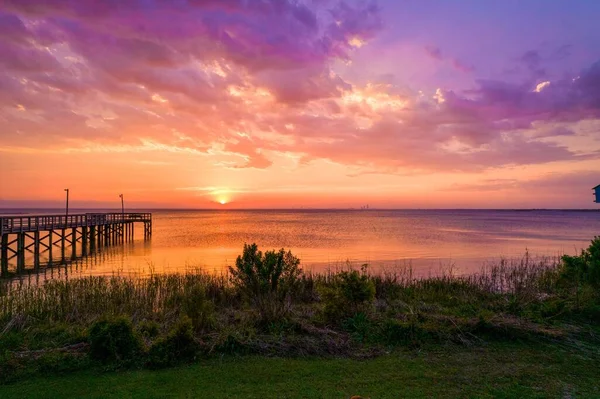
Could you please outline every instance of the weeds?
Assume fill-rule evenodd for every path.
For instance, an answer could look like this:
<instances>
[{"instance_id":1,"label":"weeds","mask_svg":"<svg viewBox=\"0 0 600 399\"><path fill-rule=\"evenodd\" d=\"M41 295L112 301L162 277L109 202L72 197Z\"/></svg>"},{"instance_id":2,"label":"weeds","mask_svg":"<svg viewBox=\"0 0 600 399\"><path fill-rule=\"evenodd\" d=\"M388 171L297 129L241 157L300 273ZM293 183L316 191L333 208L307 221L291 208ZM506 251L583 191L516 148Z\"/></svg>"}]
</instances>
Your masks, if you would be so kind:
<instances>
[{"instance_id":1,"label":"weeds","mask_svg":"<svg viewBox=\"0 0 600 399\"><path fill-rule=\"evenodd\" d=\"M561 339L571 344L583 338L587 344L578 346L600 345L600 297L594 275L600 256L600 241L595 239L590 248L579 257L565 257L561 261L531 258L528 254L516 261L503 260L494 265L487 265L479 274L467 276L446 275L415 280L410 269L378 275L369 275L367 267L326 274L302 274L297 257L283 250L261 253L255 245L247 245L228 276L204 274L200 271L143 278L113 276L50 281L37 285L16 284L6 281L0 285L0 370L11 370L4 379L24 372L41 358L47 359L46 365L63 358L65 364L80 364L80 350L86 350L92 362L144 365L154 368L192 361L201 356L250 353L283 355L350 356L379 353L381 347L401 345L413 347L444 342L471 345L488 339Z\"/></svg>"}]
</instances>

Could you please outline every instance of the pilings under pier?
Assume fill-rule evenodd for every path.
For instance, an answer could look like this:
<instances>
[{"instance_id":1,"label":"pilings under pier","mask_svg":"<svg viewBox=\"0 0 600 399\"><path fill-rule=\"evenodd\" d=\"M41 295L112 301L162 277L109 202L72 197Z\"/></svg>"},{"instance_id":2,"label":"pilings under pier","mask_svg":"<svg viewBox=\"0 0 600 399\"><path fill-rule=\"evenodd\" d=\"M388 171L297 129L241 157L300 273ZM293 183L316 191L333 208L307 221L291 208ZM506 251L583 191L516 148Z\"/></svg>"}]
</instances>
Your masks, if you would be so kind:
<instances>
[{"instance_id":1,"label":"pilings under pier","mask_svg":"<svg viewBox=\"0 0 600 399\"><path fill-rule=\"evenodd\" d=\"M144 240L150 240L152 233L152 213L88 213L70 215L12 216L0 217L0 275L5 276L10 275L10 266L15 264L14 271L18 274L24 271L26 267L26 260L32 260L34 270L40 268L42 255L51 264L55 258L55 249L60 250L60 260L75 259L80 251L83 257L101 248L126 243L134 240L135 223L143 223L144 230Z\"/></svg>"}]
</instances>

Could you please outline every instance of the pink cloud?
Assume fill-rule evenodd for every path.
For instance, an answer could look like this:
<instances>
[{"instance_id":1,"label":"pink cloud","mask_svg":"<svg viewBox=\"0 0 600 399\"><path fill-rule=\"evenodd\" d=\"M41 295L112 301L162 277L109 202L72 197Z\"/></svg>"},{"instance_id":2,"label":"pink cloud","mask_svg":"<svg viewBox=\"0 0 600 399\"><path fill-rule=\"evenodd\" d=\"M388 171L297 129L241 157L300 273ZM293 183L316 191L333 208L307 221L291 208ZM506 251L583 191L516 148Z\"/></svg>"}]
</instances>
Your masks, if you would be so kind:
<instances>
[{"instance_id":1,"label":"pink cloud","mask_svg":"<svg viewBox=\"0 0 600 399\"><path fill-rule=\"evenodd\" d=\"M600 118L600 64L593 65L576 76L556 80L537 93L530 81L518 83L487 79L473 80L473 89L463 92L439 89L437 95L384 85L356 83L334 71L334 62L351 60L354 53L352 40L367 41L374 38L382 28L379 7L373 2L219 1L214 0L125 2L118 1L64 0L54 2L3 0L0 5L5 11L0 17L10 28L0 28L0 52L11 56L0 59L0 115L3 119L0 145L44 146L46 150L84 142L90 150L96 144L111 148L189 149L195 156L234 155L236 167L269 168L273 163L271 152L294 154L300 164L324 159L370 172L397 173L409 171L427 173L452 170L473 172L508 166L584 160L598 157L598 152L576 150L553 139L570 136L564 130L548 129L542 134L526 134L535 124ZM474 73L474 68L456 59L446 57L438 47L425 48L430 57L463 72ZM533 53L524 60L534 67L539 65Z\"/></svg>"}]
</instances>

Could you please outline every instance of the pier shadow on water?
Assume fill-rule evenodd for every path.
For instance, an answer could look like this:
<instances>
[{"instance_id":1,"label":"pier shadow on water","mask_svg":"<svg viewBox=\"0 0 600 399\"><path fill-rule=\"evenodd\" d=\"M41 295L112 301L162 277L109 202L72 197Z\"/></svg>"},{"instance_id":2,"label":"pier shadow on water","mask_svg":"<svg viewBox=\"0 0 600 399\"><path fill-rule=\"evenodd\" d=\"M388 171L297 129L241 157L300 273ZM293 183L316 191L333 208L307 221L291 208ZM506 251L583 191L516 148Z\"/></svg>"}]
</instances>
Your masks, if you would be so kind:
<instances>
[{"instance_id":1,"label":"pier shadow on water","mask_svg":"<svg viewBox=\"0 0 600 399\"><path fill-rule=\"evenodd\" d=\"M108 262L118 265L120 258L123 263L120 271L118 267L112 273L125 272L125 261L129 256L142 253L149 256L151 249L151 240L136 240L115 245L98 247L84 252L82 248L76 249L74 254L72 247L65 247L69 256L59 256L51 258L48 253L42 255L39 264L35 264L33 254L28 254L24 267L19 268L15 262L9 262L8 272L2 275L3 280L26 281L33 284L52 279L67 279L72 276L92 275L95 268L100 267Z\"/></svg>"}]
</instances>

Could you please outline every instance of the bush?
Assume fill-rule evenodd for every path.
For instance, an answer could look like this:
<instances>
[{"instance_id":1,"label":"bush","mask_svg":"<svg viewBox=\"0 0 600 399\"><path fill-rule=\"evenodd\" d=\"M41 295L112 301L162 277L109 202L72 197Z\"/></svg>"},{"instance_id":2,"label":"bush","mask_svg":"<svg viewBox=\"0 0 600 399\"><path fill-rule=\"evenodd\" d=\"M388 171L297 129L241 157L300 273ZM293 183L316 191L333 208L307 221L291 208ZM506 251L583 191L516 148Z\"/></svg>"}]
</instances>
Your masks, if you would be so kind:
<instances>
[{"instance_id":1,"label":"bush","mask_svg":"<svg viewBox=\"0 0 600 399\"><path fill-rule=\"evenodd\" d=\"M230 281L245 295L253 302L260 314L261 320L265 322L275 321L286 315L291 305L291 296L298 283L298 280L303 271L299 268L300 260L289 251L282 249L278 251L268 251L263 254L258 248L256 244L249 245L245 244L243 254L237 258L235 267L229 267Z\"/></svg>"},{"instance_id":2,"label":"bush","mask_svg":"<svg viewBox=\"0 0 600 399\"><path fill-rule=\"evenodd\" d=\"M130 360L136 356L142 349L141 339L134 333L130 320L124 316L112 319L106 319L95 322L92 326L89 333L90 349L90 354L93 359L104 361L121 361Z\"/></svg>"},{"instance_id":3,"label":"bush","mask_svg":"<svg viewBox=\"0 0 600 399\"><path fill-rule=\"evenodd\" d=\"M579 256L575 256L563 255L562 260L561 277L563 282L579 284L584 283L588 283L595 287L600 287L600 237L595 237L588 248L582 251Z\"/></svg>"},{"instance_id":4,"label":"bush","mask_svg":"<svg viewBox=\"0 0 600 399\"><path fill-rule=\"evenodd\" d=\"M343 326L345 330L352 334L353 339L359 342L364 342L368 339L371 334L372 324L365 313L359 312L344 321Z\"/></svg>"},{"instance_id":5,"label":"bush","mask_svg":"<svg viewBox=\"0 0 600 399\"><path fill-rule=\"evenodd\" d=\"M191 319L185 315L173 328L166 337L160 338L151 345L149 352L149 366L156 368L170 366L182 362L188 362L193 360L198 352L199 346L195 340L193 334L193 327Z\"/></svg>"},{"instance_id":6,"label":"bush","mask_svg":"<svg viewBox=\"0 0 600 399\"><path fill-rule=\"evenodd\" d=\"M334 320L354 315L364 310L371 305L375 297L375 285L366 272L366 266L363 266L361 273L355 270L347 271L343 271L335 275L329 285L321 287L321 294L324 304L324 309L326 317L331 320Z\"/></svg>"},{"instance_id":7,"label":"bush","mask_svg":"<svg viewBox=\"0 0 600 399\"><path fill-rule=\"evenodd\" d=\"M146 338L153 338L157 336L158 336L160 330L160 326L157 322L145 320L140 323L137 327L137 329L142 336Z\"/></svg>"}]
</instances>

